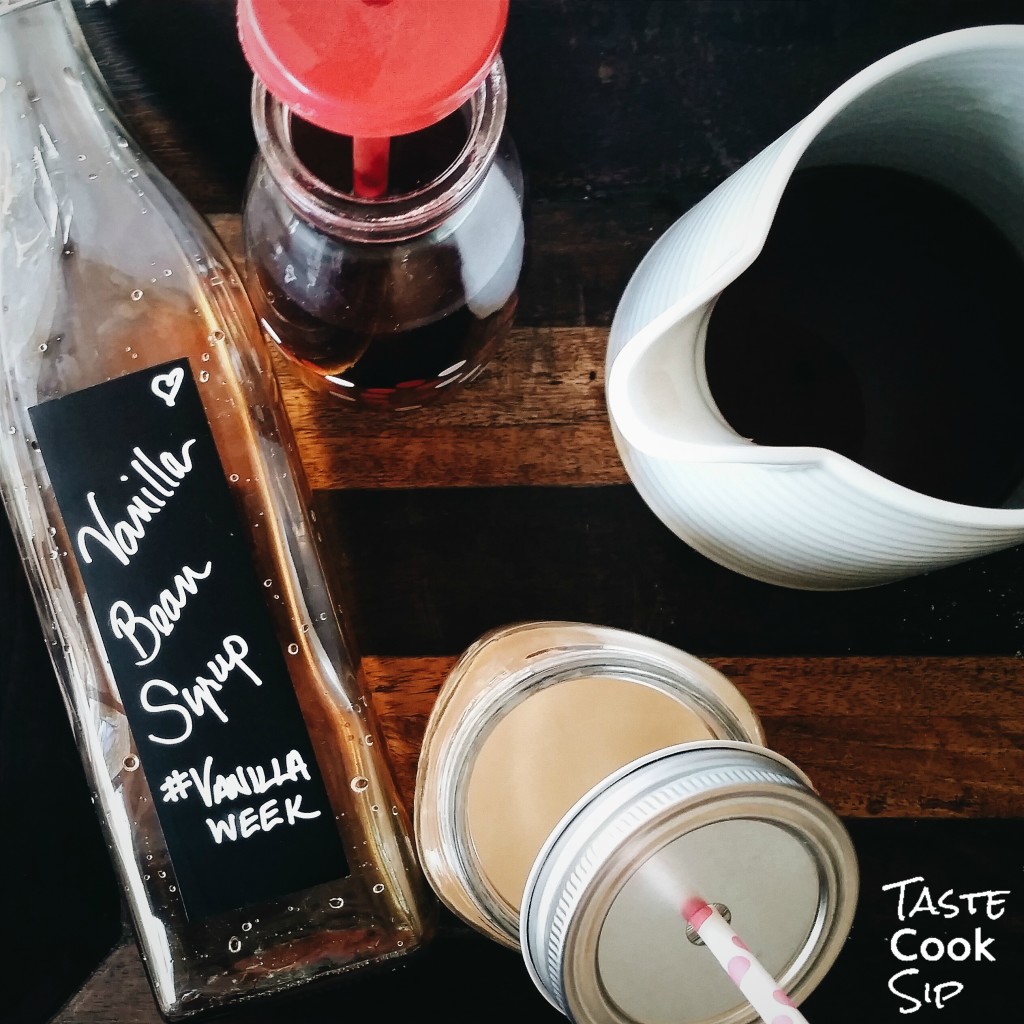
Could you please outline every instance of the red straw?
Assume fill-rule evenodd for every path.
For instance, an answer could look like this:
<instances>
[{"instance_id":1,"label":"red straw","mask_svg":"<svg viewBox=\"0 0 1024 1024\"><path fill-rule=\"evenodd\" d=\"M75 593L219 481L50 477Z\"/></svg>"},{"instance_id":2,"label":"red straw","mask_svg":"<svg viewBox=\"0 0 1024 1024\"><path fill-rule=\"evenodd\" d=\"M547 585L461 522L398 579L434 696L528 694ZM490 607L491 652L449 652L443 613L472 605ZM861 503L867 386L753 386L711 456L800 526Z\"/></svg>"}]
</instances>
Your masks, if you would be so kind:
<instances>
[{"instance_id":1,"label":"red straw","mask_svg":"<svg viewBox=\"0 0 1024 1024\"><path fill-rule=\"evenodd\" d=\"M353 190L355 195L366 198L374 198L382 196L387 193L389 153L390 141L388 137L378 138L355 137L353 141Z\"/></svg>"}]
</instances>

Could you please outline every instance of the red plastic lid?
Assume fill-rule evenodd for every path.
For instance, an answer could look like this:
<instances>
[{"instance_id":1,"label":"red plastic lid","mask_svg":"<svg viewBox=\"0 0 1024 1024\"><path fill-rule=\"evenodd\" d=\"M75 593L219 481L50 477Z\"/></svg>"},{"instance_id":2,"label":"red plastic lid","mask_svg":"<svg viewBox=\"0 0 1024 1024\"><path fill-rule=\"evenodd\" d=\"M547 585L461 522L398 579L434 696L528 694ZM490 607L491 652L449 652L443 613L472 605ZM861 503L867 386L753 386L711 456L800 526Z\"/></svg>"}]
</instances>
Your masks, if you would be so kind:
<instances>
[{"instance_id":1,"label":"red plastic lid","mask_svg":"<svg viewBox=\"0 0 1024 1024\"><path fill-rule=\"evenodd\" d=\"M248 63L270 92L301 117L329 131L364 138L382 138L423 129L453 112L472 95L497 58L508 14L509 0L238 0L238 31Z\"/></svg>"}]
</instances>

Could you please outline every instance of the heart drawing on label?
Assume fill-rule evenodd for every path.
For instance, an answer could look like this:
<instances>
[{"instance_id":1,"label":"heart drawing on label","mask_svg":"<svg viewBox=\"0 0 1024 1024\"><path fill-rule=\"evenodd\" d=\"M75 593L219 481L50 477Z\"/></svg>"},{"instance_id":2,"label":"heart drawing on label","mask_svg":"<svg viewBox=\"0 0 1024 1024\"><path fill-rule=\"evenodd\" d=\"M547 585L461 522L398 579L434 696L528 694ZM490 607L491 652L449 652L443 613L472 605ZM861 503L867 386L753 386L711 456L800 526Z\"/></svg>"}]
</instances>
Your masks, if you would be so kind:
<instances>
[{"instance_id":1,"label":"heart drawing on label","mask_svg":"<svg viewBox=\"0 0 1024 1024\"><path fill-rule=\"evenodd\" d=\"M173 407L179 390L184 379L184 369L179 366L166 373L155 376L151 383L151 388L154 394L165 402L168 407Z\"/></svg>"}]
</instances>

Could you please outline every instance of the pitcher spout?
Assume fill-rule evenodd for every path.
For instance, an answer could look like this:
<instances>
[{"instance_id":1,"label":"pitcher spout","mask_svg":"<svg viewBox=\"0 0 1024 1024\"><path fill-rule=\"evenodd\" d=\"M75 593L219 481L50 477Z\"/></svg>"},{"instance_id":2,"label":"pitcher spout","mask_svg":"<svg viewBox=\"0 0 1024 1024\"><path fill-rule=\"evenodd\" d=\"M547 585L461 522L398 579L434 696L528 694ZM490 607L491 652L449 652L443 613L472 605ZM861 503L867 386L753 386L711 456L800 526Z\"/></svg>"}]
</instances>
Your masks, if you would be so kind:
<instances>
[{"instance_id":1,"label":"pitcher spout","mask_svg":"<svg viewBox=\"0 0 1024 1024\"><path fill-rule=\"evenodd\" d=\"M606 399L615 442L638 493L673 532L711 560L768 583L811 589L851 589L899 579L1019 544L1024 536L1024 487L1015 384L1024 365L1019 345L1019 281L1024 268L1024 25L991 25L933 36L884 57L841 85L796 125L682 216L648 251L623 292L610 332L606 365Z\"/></svg>"},{"instance_id":2,"label":"pitcher spout","mask_svg":"<svg viewBox=\"0 0 1024 1024\"><path fill-rule=\"evenodd\" d=\"M752 454L752 443L734 431L720 414L709 392L703 361L703 349L709 317L719 294L752 264L763 247L793 166L805 144L797 125L737 171L676 222L646 254L623 293L611 327L606 368L607 402L613 425L631 445L648 454L666 458L744 460Z\"/></svg>"},{"instance_id":3,"label":"pitcher spout","mask_svg":"<svg viewBox=\"0 0 1024 1024\"><path fill-rule=\"evenodd\" d=\"M669 309L628 340L608 366L606 385L608 405L614 412L614 424L628 444L650 456L666 459L742 461L754 444L736 433L720 414L709 391L703 360L704 339L710 314L719 291L711 295L695 296L690 310Z\"/></svg>"}]
</instances>

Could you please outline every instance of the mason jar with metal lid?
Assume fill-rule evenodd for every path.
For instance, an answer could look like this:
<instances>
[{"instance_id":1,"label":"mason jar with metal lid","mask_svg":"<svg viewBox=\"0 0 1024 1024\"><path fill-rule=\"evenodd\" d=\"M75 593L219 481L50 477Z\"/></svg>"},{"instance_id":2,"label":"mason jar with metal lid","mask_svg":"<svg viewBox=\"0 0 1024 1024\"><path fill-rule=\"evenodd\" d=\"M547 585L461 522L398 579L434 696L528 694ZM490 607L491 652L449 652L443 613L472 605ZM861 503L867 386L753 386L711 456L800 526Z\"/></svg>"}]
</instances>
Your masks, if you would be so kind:
<instances>
[{"instance_id":1,"label":"mason jar with metal lid","mask_svg":"<svg viewBox=\"0 0 1024 1024\"><path fill-rule=\"evenodd\" d=\"M414 835L424 872L443 904L474 928L523 954L529 974L547 1000L580 1024L745 1024L759 1017L688 926L681 908L695 897L714 904L795 1003L806 997L824 977L849 934L858 890L858 863L846 829L796 765L766 747L759 719L733 684L710 665L669 645L626 631L581 623L532 621L493 631L468 648L443 685L427 725L417 774Z\"/></svg>"}]
</instances>

